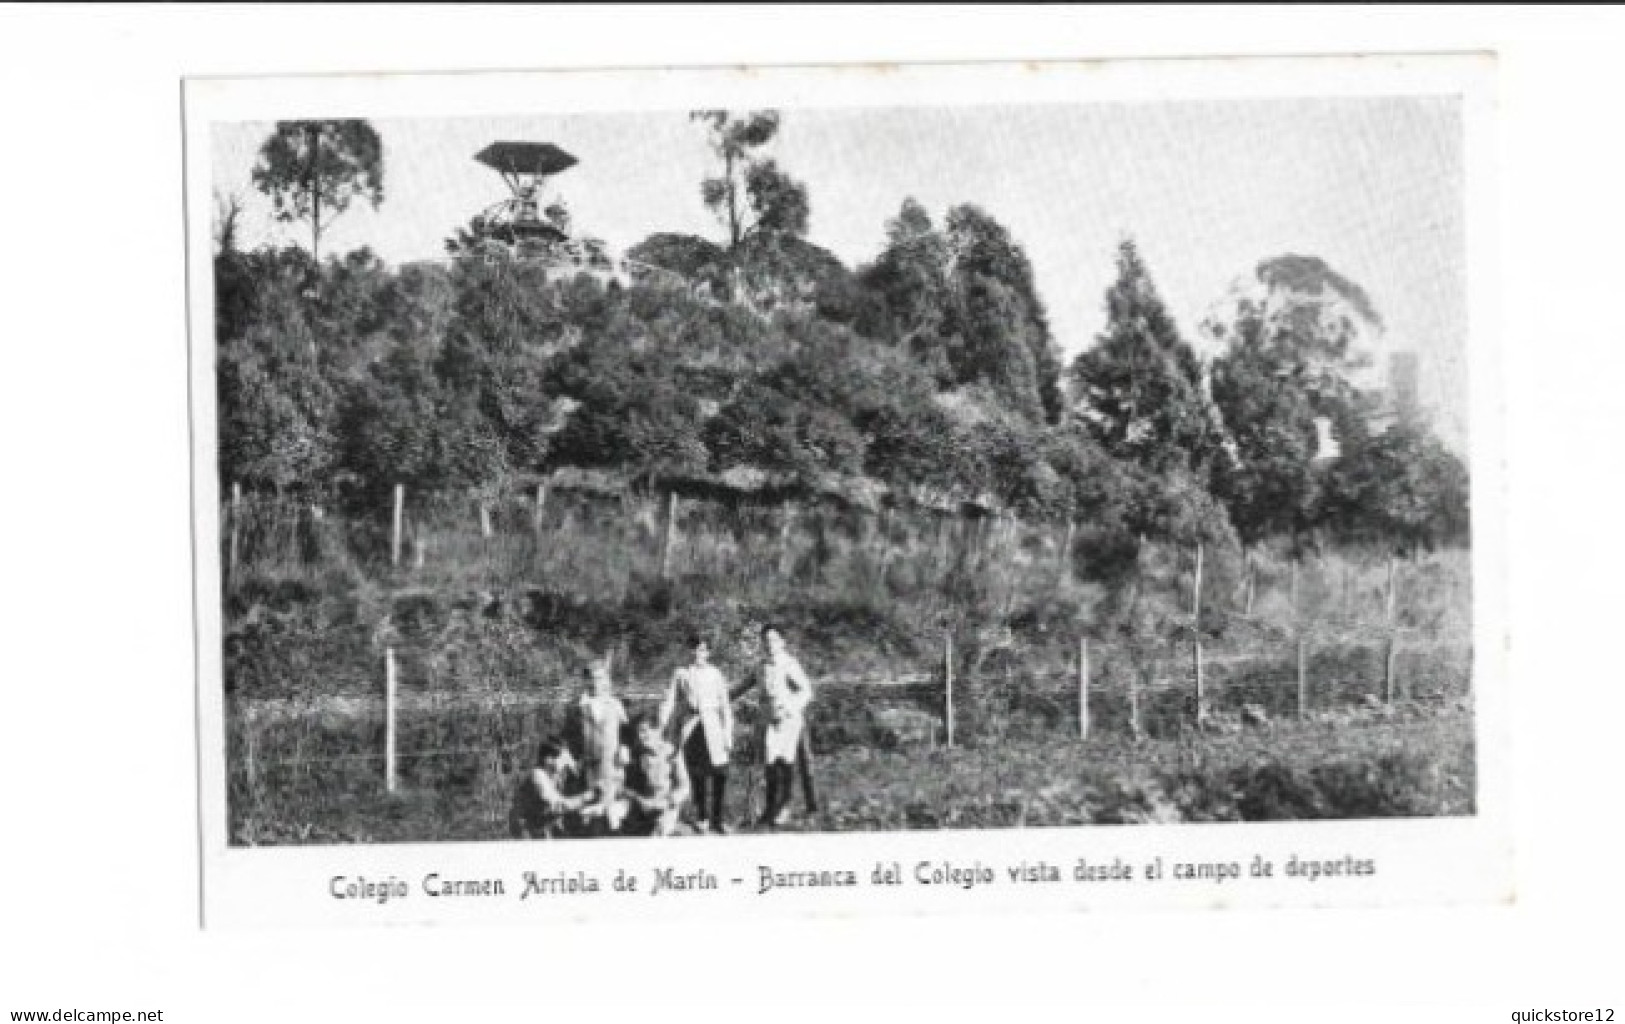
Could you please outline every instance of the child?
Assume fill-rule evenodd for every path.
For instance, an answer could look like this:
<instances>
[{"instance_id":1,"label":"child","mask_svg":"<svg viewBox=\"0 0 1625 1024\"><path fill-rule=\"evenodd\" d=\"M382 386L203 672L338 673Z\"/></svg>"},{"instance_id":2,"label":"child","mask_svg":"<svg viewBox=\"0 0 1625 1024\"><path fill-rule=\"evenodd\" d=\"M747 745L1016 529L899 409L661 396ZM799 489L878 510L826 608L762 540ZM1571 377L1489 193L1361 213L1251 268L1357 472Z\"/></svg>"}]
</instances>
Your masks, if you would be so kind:
<instances>
[{"instance_id":1,"label":"child","mask_svg":"<svg viewBox=\"0 0 1625 1024\"><path fill-rule=\"evenodd\" d=\"M580 766L585 784L605 812L610 830L617 828L618 792L626 755L623 739L629 719L622 702L614 696L609 656L590 662L587 668L588 686L570 710L567 723L566 740L572 755Z\"/></svg>"},{"instance_id":2,"label":"child","mask_svg":"<svg viewBox=\"0 0 1625 1024\"><path fill-rule=\"evenodd\" d=\"M732 747L735 725L727 682L720 671L709 662L709 645L702 636L691 638L692 663L677 670L661 709L662 730L671 729L693 786L696 822L718 834L725 834L724 808L727 774Z\"/></svg>"},{"instance_id":3,"label":"child","mask_svg":"<svg viewBox=\"0 0 1625 1024\"><path fill-rule=\"evenodd\" d=\"M690 783L682 758L661 736L659 716L645 712L634 721L634 747L626 770L623 794L626 806L622 833L629 835L669 836L682 833L679 815L690 794Z\"/></svg>"},{"instance_id":4,"label":"child","mask_svg":"<svg viewBox=\"0 0 1625 1024\"><path fill-rule=\"evenodd\" d=\"M583 826L583 811L593 801L590 793L572 794L574 780L573 763L569 753L562 745L552 740L543 740L539 746L534 768L524 774L516 790L510 813L510 831L514 838L545 839L561 838L579 832Z\"/></svg>"}]
</instances>

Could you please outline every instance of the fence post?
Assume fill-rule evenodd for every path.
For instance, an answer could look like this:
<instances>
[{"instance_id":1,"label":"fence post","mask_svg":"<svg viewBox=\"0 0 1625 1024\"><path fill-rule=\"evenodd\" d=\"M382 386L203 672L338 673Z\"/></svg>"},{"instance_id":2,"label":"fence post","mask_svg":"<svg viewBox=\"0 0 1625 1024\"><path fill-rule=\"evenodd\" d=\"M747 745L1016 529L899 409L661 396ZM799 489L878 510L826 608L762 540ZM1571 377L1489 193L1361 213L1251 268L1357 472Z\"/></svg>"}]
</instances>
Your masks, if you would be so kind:
<instances>
[{"instance_id":1,"label":"fence post","mask_svg":"<svg viewBox=\"0 0 1625 1024\"><path fill-rule=\"evenodd\" d=\"M1307 643L1300 637L1297 642L1297 670L1296 674L1297 684L1297 714L1300 718L1306 715L1307 707Z\"/></svg>"},{"instance_id":2,"label":"fence post","mask_svg":"<svg viewBox=\"0 0 1625 1024\"><path fill-rule=\"evenodd\" d=\"M535 494L533 510L533 530L539 540L542 530L548 493L547 482L537 483Z\"/></svg>"},{"instance_id":3,"label":"fence post","mask_svg":"<svg viewBox=\"0 0 1625 1024\"><path fill-rule=\"evenodd\" d=\"M404 507L404 484L396 483L394 490L393 518L392 533L392 566L399 568L400 563L403 531Z\"/></svg>"},{"instance_id":4,"label":"fence post","mask_svg":"<svg viewBox=\"0 0 1625 1024\"><path fill-rule=\"evenodd\" d=\"M1193 627L1199 628L1201 608L1201 600L1204 550L1202 543L1198 542L1196 548L1195 563L1192 596L1192 611Z\"/></svg>"},{"instance_id":5,"label":"fence post","mask_svg":"<svg viewBox=\"0 0 1625 1024\"><path fill-rule=\"evenodd\" d=\"M385 764L386 790L391 793L395 792L397 781L397 734L396 730L397 676L396 662L393 647L387 647L385 660L386 680L385 709Z\"/></svg>"},{"instance_id":6,"label":"fence post","mask_svg":"<svg viewBox=\"0 0 1625 1024\"><path fill-rule=\"evenodd\" d=\"M1076 525L1074 521L1069 519L1059 554L1059 567L1058 578L1063 583L1069 581L1072 575L1072 564L1071 553L1074 542Z\"/></svg>"},{"instance_id":7,"label":"fence post","mask_svg":"<svg viewBox=\"0 0 1625 1024\"><path fill-rule=\"evenodd\" d=\"M666 580L669 576L671 555L674 539L679 498L675 491L669 491L667 497L667 513L660 547L659 562L659 577Z\"/></svg>"},{"instance_id":8,"label":"fence post","mask_svg":"<svg viewBox=\"0 0 1625 1024\"><path fill-rule=\"evenodd\" d=\"M239 554L239 534L241 518L242 494L240 482L234 482L232 486L232 497L230 513L230 530L228 560L228 579L235 580L237 573Z\"/></svg>"},{"instance_id":9,"label":"fence post","mask_svg":"<svg viewBox=\"0 0 1625 1024\"><path fill-rule=\"evenodd\" d=\"M1141 673L1137 665L1129 678L1129 723L1132 736L1137 740L1143 738L1143 728L1141 712L1140 691Z\"/></svg>"},{"instance_id":10,"label":"fence post","mask_svg":"<svg viewBox=\"0 0 1625 1024\"><path fill-rule=\"evenodd\" d=\"M1397 688L1396 668L1397 650L1397 636L1391 632L1387 640L1384 667L1384 702L1390 705L1394 702Z\"/></svg>"},{"instance_id":11,"label":"fence post","mask_svg":"<svg viewBox=\"0 0 1625 1024\"><path fill-rule=\"evenodd\" d=\"M479 518L482 538L489 539L493 533L492 523L488 501L482 498L479 502Z\"/></svg>"},{"instance_id":12,"label":"fence post","mask_svg":"<svg viewBox=\"0 0 1625 1024\"><path fill-rule=\"evenodd\" d=\"M1390 553L1388 564L1388 573L1385 618L1391 631L1396 622L1397 598L1396 582L1397 578L1397 559Z\"/></svg>"},{"instance_id":13,"label":"fence post","mask_svg":"<svg viewBox=\"0 0 1625 1024\"><path fill-rule=\"evenodd\" d=\"M1251 617L1254 605L1256 584L1256 568L1251 547L1247 547L1245 558L1245 583L1244 616Z\"/></svg>"},{"instance_id":14,"label":"fence post","mask_svg":"<svg viewBox=\"0 0 1625 1024\"><path fill-rule=\"evenodd\" d=\"M1204 662L1202 644L1199 638L1193 640L1193 664L1195 680L1196 716L1198 725L1202 724L1206 719Z\"/></svg>"},{"instance_id":15,"label":"fence post","mask_svg":"<svg viewBox=\"0 0 1625 1024\"><path fill-rule=\"evenodd\" d=\"M954 733L955 727L953 694L954 682L953 647L952 637L949 633L945 639L944 669L945 675L944 719L946 745L951 748L954 744Z\"/></svg>"},{"instance_id":16,"label":"fence post","mask_svg":"<svg viewBox=\"0 0 1625 1024\"><path fill-rule=\"evenodd\" d=\"M778 569L780 577L789 576L794 566L792 545L796 508L792 499L786 498L782 504L779 527L778 546Z\"/></svg>"},{"instance_id":17,"label":"fence post","mask_svg":"<svg viewBox=\"0 0 1625 1024\"><path fill-rule=\"evenodd\" d=\"M1080 739L1087 740L1091 726L1089 703L1090 676L1089 647L1087 637L1079 640L1078 673L1079 721Z\"/></svg>"},{"instance_id":18,"label":"fence post","mask_svg":"<svg viewBox=\"0 0 1625 1024\"><path fill-rule=\"evenodd\" d=\"M256 746L255 741L254 725L252 717L245 715L243 728L244 736L245 770L247 785L252 795L257 788Z\"/></svg>"}]
</instances>

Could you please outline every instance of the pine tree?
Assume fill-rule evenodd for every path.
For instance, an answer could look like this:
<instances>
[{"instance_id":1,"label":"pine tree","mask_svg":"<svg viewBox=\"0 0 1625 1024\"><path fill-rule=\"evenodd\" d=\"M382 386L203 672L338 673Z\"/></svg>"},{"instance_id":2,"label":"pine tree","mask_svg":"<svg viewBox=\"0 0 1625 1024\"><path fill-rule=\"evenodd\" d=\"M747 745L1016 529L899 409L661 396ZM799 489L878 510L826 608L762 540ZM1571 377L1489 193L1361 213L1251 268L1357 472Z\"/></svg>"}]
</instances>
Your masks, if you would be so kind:
<instances>
[{"instance_id":1,"label":"pine tree","mask_svg":"<svg viewBox=\"0 0 1625 1024\"><path fill-rule=\"evenodd\" d=\"M1106 293L1107 325L1094 346L1080 354L1071 367L1083 419L1109 453L1159 475L1180 469L1203 479L1221 452L1216 414L1204 391L1200 366L1193 350L1183 341L1132 239L1125 239L1119 245L1116 280Z\"/></svg>"}]
</instances>

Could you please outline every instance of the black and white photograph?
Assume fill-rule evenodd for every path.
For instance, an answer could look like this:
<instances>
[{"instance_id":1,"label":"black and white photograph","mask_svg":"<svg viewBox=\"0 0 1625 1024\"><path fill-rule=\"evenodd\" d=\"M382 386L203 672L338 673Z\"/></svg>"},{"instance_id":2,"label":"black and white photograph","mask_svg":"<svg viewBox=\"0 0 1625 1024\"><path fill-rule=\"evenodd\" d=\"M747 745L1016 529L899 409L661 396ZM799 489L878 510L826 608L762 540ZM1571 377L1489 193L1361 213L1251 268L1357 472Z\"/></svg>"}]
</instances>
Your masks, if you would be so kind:
<instances>
[{"instance_id":1,"label":"black and white photograph","mask_svg":"<svg viewBox=\"0 0 1625 1024\"><path fill-rule=\"evenodd\" d=\"M1625 222L1625 139L1609 128L1625 15L1564 5L0 5L5 313L5 662L0 1020L427 1023L657 1015L662 1021L1073 1020L1348 1024L1613 1021L1619 1012L1617 931L1618 517L1625 309L1613 301Z\"/></svg>"},{"instance_id":2,"label":"black and white photograph","mask_svg":"<svg viewBox=\"0 0 1625 1024\"><path fill-rule=\"evenodd\" d=\"M863 102L786 102L459 114L212 118L197 126L208 207L203 267L210 304L192 339L214 393L194 439L212 563L199 603L218 597L218 731L218 816L203 839L230 849L660 839L653 849L704 859L719 836L771 836L788 853L818 834L1475 818L1481 810L1470 405L1467 110L1460 87L1166 98L1024 94L972 68L945 101L848 83ZM894 869L923 883L975 884L988 865L924 862ZM1374 875L1373 860L1347 853L1290 864L1311 879ZM760 866L750 890L844 884L840 877ZM371 897L367 878L334 875L333 898ZM1222 883L1233 866L1223 860L1174 867ZM1055 863L1019 867L1046 880Z\"/></svg>"}]
</instances>

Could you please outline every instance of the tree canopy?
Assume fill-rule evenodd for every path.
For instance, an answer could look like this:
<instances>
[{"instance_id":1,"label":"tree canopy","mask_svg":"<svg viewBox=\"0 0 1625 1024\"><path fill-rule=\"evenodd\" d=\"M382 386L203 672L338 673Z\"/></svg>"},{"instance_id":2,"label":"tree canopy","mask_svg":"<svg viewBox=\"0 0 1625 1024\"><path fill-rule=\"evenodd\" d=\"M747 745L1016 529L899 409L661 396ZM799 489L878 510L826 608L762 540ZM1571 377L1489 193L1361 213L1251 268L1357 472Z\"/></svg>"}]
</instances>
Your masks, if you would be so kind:
<instances>
[{"instance_id":1,"label":"tree canopy","mask_svg":"<svg viewBox=\"0 0 1625 1024\"><path fill-rule=\"evenodd\" d=\"M254 186L271 198L275 217L282 222L309 221L311 226L311 253L319 260L321 236L335 218L347 211L358 198L377 208L384 199L384 168L382 142L376 130L367 121L353 119L318 121L279 121L261 148L252 175Z\"/></svg>"},{"instance_id":2,"label":"tree canopy","mask_svg":"<svg viewBox=\"0 0 1625 1024\"><path fill-rule=\"evenodd\" d=\"M1312 256L1263 259L1215 305L1203 327L1222 349L1207 367L1185 341L1132 238L1120 243L1102 331L1064 373L1031 260L1007 227L974 202L950 206L939 222L911 198L885 223L878 254L854 270L808 236L809 193L766 153L782 124L776 111L694 113L720 166L702 185L702 199L728 231L726 242L658 230L627 252L624 276L574 232L562 202L547 212L567 242L553 260L485 258L514 246L480 218L452 230L447 251L480 258L389 267L367 249L316 259L321 230L354 199L382 199L382 150L366 122L282 122L266 142L254 182L279 198L278 217L312 219L312 248L240 250L234 208L225 203L215 269L221 479L264 489L376 500L398 482L420 490L494 490L564 467L592 468L647 485L749 487L745 480L818 494L879 493L940 508L970 507L1078 527L1095 572L1130 566L1140 537L1224 545L1317 535L1410 548L1467 539L1467 470L1418 420L1382 424L1358 370L1382 319L1366 291ZM1343 454L1327 460L1318 443L1321 422L1331 422Z\"/></svg>"},{"instance_id":3,"label":"tree canopy","mask_svg":"<svg viewBox=\"0 0 1625 1024\"><path fill-rule=\"evenodd\" d=\"M1157 473L1182 470L1203 478L1220 452L1220 438L1215 414L1204 388L1202 370L1193 349L1183 340L1132 238L1122 240L1117 251L1117 278L1104 296L1108 323L1094 345L1077 356L1070 370L1079 398L1079 414L1109 453Z\"/></svg>"}]
</instances>

